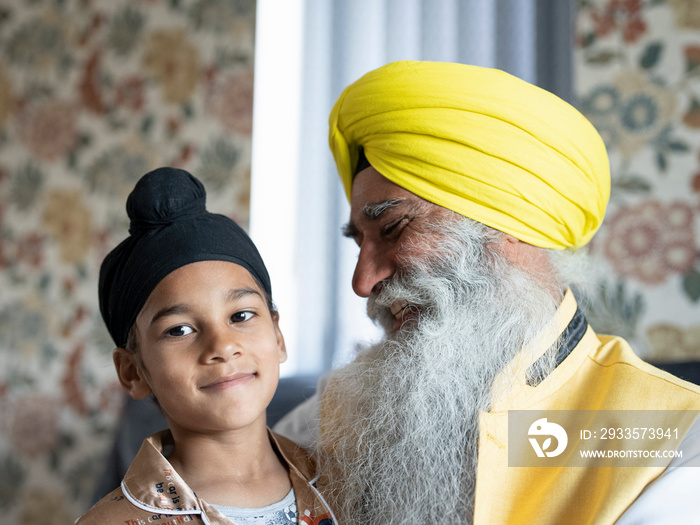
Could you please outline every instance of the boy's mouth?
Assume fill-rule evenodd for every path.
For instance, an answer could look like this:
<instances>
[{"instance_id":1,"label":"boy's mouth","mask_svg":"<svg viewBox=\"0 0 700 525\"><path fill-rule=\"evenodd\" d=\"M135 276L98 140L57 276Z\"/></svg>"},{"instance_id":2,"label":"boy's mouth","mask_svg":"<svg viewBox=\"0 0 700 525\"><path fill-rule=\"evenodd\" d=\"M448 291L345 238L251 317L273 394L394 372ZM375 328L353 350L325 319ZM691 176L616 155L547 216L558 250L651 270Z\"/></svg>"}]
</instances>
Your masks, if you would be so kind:
<instances>
[{"instance_id":1,"label":"boy's mouth","mask_svg":"<svg viewBox=\"0 0 700 525\"><path fill-rule=\"evenodd\" d=\"M250 373L243 372L219 378L199 388L201 390L222 390L246 384L249 381L256 377L257 373Z\"/></svg>"}]
</instances>

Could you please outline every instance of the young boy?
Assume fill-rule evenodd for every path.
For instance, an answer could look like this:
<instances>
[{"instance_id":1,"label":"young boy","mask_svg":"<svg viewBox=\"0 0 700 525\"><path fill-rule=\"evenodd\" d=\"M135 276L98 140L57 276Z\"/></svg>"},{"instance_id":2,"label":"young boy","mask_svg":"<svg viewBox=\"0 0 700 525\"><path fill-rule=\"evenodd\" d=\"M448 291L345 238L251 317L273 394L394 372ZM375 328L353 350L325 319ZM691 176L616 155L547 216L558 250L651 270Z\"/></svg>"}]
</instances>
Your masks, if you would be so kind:
<instances>
[{"instance_id":1,"label":"young boy","mask_svg":"<svg viewBox=\"0 0 700 525\"><path fill-rule=\"evenodd\" d=\"M101 267L99 289L101 313L115 342L114 361L122 388L137 400L153 394L169 423L169 429L146 439L119 487L101 500L76 522L80 524L176 524L188 522L212 524L269 525L298 523L320 525L335 525L334 517L314 485L318 477L312 460L299 446L267 429L265 411L277 387L280 363L286 359L285 345L272 302L269 276L257 249L242 229L232 220L206 211L204 186L188 172L162 167L143 176L127 200L127 211L131 220L130 235L106 257Z\"/></svg>"}]
</instances>

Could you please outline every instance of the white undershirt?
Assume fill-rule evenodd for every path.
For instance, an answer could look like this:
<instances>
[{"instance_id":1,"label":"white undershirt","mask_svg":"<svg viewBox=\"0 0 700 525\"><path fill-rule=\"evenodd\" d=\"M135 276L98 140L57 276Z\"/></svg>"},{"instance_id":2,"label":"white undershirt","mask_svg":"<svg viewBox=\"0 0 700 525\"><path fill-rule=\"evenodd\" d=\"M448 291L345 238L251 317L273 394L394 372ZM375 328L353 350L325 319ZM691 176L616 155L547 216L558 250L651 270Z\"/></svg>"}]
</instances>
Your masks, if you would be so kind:
<instances>
[{"instance_id":1,"label":"white undershirt","mask_svg":"<svg viewBox=\"0 0 700 525\"><path fill-rule=\"evenodd\" d=\"M285 498L278 502L261 508L242 508L225 506L213 504L211 505L228 518L232 520L238 525L298 525L298 513L293 489L292 488Z\"/></svg>"},{"instance_id":2,"label":"white undershirt","mask_svg":"<svg viewBox=\"0 0 700 525\"><path fill-rule=\"evenodd\" d=\"M675 458L664 472L657 479L650 483L619 519L616 525L668 525L697 523L700 515L700 506L698 502L698 493L700 485L700 416L694 423L678 448L683 452L683 458Z\"/></svg>"}]
</instances>

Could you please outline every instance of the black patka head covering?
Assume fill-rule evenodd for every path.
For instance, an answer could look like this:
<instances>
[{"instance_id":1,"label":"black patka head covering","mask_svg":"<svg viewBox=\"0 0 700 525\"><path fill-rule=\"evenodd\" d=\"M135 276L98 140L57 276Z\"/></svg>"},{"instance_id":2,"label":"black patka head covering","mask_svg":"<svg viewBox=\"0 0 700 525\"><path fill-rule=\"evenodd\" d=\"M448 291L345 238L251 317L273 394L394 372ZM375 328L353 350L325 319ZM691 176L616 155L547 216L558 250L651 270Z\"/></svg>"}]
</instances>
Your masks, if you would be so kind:
<instances>
[{"instance_id":1,"label":"black patka head covering","mask_svg":"<svg viewBox=\"0 0 700 525\"><path fill-rule=\"evenodd\" d=\"M269 276L258 250L243 229L228 217L208 212L205 207L206 193L200 181L184 170L164 167L148 173L141 178L128 198L126 207L130 222L129 237L108 254L101 266L99 281L99 299L102 316L113 339L118 347L124 347L131 327L150 294L161 280L176 269L191 263L208 260L216 260L232 262L246 268L270 297L271 287Z\"/></svg>"}]
</instances>

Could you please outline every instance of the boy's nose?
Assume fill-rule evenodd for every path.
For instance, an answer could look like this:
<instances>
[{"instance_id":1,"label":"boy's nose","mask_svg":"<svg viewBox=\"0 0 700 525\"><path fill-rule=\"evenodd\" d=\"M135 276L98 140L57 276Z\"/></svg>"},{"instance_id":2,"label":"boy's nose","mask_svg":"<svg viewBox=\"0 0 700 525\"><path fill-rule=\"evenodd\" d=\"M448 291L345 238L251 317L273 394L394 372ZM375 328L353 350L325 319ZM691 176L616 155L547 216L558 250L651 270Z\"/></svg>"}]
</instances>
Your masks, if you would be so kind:
<instances>
[{"instance_id":1,"label":"boy's nose","mask_svg":"<svg viewBox=\"0 0 700 525\"><path fill-rule=\"evenodd\" d=\"M395 267L390 258L372 246L361 248L352 281L352 286L354 291L358 296L366 298L373 294L380 291L382 282L392 277L395 271Z\"/></svg>"},{"instance_id":2,"label":"boy's nose","mask_svg":"<svg viewBox=\"0 0 700 525\"><path fill-rule=\"evenodd\" d=\"M240 343L231 329L224 328L220 329L212 330L206 343L206 347L203 353L203 359L208 362L217 361L227 361L232 358L239 356L242 350Z\"/></svg>"}]
</instances>

